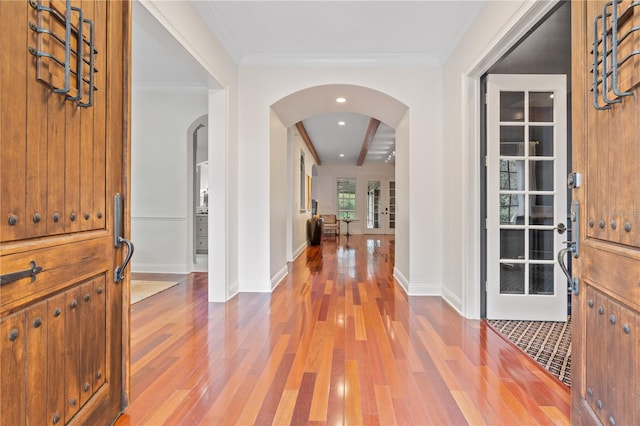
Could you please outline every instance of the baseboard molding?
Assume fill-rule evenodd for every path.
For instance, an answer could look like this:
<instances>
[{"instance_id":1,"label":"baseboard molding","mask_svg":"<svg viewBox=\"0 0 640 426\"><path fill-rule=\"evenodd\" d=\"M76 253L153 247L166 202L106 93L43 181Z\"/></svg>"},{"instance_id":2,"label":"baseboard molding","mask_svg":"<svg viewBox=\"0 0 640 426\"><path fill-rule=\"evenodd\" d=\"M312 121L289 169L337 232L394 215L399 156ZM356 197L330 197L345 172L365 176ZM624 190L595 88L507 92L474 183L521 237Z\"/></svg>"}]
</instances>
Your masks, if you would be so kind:
<instances>
[{"instance_id":1,"label":"baseboard molding","mask_svg":"<svg viewBox=\"0 0 640 426\"><path fill-rule=\"evenodd\" d=\"M227 295L227 301L239 294L239 283L240 282L236 281L229 285Z\"/></svg>"},{"instance_id":2,"label":"baseboard molding","mask_svg":"<svg viewBox=\"0 0 640 426\"><path fill-rule=\"evenodd\" d=\"M442 296L442 284L423 284L411 283L398 269L394 267L393 275L400 285L404 291L408 296Z\"/></svg>"},{"instance_id":3,"label":"baseboard molding","mask_svg":"<svg viewBox=\"0 0 640 426\"><path fill-rule=\"evenodd\" d=\"M460 315L464 317L462 308L463 304L461 299L447 288L443 286L442 289L442 298L457 311Z\"/></svg>"},{"instance_id":4,"label":"baseboard molding","mask_svg":"<svg viewBox=\"0 0 640 426\"><path fill-rule=\"evenodd\" d=\"M282 280L287 276L288 272L288 265L284 265L282 269L281 270L277 272L275 276L271 278L271 290L273 291Z\"/></svg>"},{"instance_id":5,"label":"baseboard molding","mask_svg":"<svg viewBox=\"0 0 640 426\"><path fill-rule=\"evenodd\" d=\"M189 269L186 264L150 264L139 263L137 264L131 264L131 271L137 273L161 273L182 274L186 274L190 273Z\"/></svg>"},{"instance_id":6,"label":"baseboard molding","mask_svg":"<svg viewBox=\"0 0 640 426\"><path fill-rule=\"evenodd\" d=\"M410 294L408 293L409 283L405 276L396 268L398 267L394 267L393 274L394 277L398 282L403 290L404 290L405 294Z\"/></svg>"},{"instance_id":7,"label":"baseboard molding","mask_svg":"<svg viewBox=\"0 0 640 426\"><path fill-rule=\"evenodd\" d=\"M238 292L245 293L245 292L250 293L271 293L271 280L248 280L246 281L242 281L238 282Z\"/></svg>"},{"instance_id":8,"label":"baseboard molding","mask_svg":"<svg viewBox=\"0 0 640 426\"><path fill-rule=\"evenodd\" d=\"M197 264L192 264L192 272L208 272L208 264L206 263L195 263Z\"/></svg>"},{"instance_id":9,"label":"baseboard molding","mask_svg":"<svg viewBox=\"0 0 640 426\"><path fill-rule=\"evenodd\" d=\"M423 284L409 283L409 291L406 293L410 296L442 296L442 284Z\"/></svg>"},{"instance_id":10,"label":"baseboard molding","mask_svg":"<svg viewBox=\"0 0 640 426\"><path fill-rule=\"evenodd\" d=\"M292 255L293 258L289 261L292 261L302 254L307 247L308 246L308 242L306 241L294 251Z\"/></svg>"}]
</instances>

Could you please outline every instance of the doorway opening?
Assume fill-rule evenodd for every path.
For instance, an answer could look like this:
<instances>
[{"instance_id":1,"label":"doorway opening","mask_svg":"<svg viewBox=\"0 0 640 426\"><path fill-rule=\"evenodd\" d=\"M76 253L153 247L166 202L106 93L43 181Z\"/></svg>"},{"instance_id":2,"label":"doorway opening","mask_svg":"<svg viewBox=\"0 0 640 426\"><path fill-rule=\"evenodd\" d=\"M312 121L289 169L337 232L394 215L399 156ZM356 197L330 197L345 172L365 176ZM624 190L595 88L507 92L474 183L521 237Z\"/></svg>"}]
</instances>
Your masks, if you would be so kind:
<instances>
[{"instance_id":1,"label":"doorway opening","mask_svg":"<svg viewBox=\"0 0 640 426\"><path fill-rule=\"evenodd\" d=\"M188 239L193 265L191 269L195 272L208 272L208 229L209 195L209 165L208 142L208 114L200 117L191 124L187 132L188 153L187 158L189 162L186 169L191 171L192 179L189 186L188 214L192 219L192 232Z\"/></svg>"},{"instance_id":2,"label":"doorway opening","mask_svg":"<svg viewBox=\"0 0 640 426\"><path fill-rule=\"evenodd\" d=\"M570 101L571 83L571 2L560 2L552 9L502 57L484 73L480 80L481 98L480 114L481 132L480 155L480 246L480 318L487 318L488 294L487 290L489 276L487 265L491 260L487 258L488 248L496 239L500 240L500 232L487 231L487 219L489 210L499 205L499 200L487 200L487 187L488 183L487 164L493 160L488 157L487 104L486 100L487 86L487 77L496 74L510 74L514 75L525 74L558 74L566 76L566 119L566 169L570 171L571 159L571 105ZM522 195L517 191L512 194L508 191L502 191L516 202ZM570 203L569 194L564 201L567 211ZM541 200L540 195L536 191L536 202ZM522 251L527 250L522 239ZM571 300L568 293L563 296ZM510 232L504 232L505 237ZM551 260L555 259L554 252ZM508 160L505 164L511 164Z\"/></svg>"}]
</instances>

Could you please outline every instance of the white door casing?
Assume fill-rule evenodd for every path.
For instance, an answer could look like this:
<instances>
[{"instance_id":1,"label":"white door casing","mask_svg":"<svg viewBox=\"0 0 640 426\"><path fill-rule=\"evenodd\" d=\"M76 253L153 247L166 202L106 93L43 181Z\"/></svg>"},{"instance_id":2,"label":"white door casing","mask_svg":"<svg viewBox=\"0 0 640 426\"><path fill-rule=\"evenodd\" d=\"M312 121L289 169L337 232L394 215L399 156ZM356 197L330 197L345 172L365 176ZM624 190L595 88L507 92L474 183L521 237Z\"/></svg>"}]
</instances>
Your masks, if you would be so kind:
<instances>
[{"instance_id":1,"label":"white door casing","mask_svg":"<svg viewBox=\"0 0 640 426\"><path fill-rule=\"evenodd\" d=\"M567 284L555 256L566 237L553 229L559 223L566 224L567 210L566 163L567 128L566 75L502 75L495 74L487 76L487 319L500 319L567 321Z\"/></svg>"}]
</instances>

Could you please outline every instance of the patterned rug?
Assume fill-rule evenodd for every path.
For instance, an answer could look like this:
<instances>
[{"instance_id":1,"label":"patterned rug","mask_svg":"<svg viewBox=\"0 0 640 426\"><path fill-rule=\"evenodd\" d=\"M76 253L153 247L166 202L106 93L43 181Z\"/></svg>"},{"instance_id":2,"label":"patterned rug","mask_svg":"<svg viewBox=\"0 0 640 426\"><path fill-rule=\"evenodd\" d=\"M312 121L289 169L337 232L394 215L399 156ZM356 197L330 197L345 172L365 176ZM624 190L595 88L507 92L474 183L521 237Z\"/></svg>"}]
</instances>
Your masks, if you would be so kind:
<instances>
[{"instance_id":1,"label":"patterned rug","mask_svg":"<svg viewBox=\"0 0 640 426\"><path fill-rule=\"evenodd\" d=\"M504 320L487 320L490 325L504 335L557 378L568 386L571 386L571 319L569 316L567 322L520 321Z\"/></svg>"},{"instance_id":2,"label":"patterned rug","mask_svg":"<svg viewBox=\"0 0 640 426\"><path fill-rule=\"evenodd\" d=\"M179 283L172 281L161 281L139 280L131 280L131 304L134 304L153 295L172 287Z\"/></svg>"}]
</instances>

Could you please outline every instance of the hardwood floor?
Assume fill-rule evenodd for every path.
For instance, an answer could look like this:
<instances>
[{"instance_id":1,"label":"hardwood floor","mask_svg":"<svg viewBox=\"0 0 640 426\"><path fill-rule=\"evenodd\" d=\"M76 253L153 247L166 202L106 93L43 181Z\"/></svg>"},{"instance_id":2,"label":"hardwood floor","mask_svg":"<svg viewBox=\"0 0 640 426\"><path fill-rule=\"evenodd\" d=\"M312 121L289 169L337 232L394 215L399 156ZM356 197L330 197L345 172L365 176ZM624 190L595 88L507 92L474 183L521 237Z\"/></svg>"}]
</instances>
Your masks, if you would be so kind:
<instances>
[{"instance_id":1,"label":"hardwood floor","mask_svg":"<svg viewBox=\"0 0 640 426\"><path fill-rule=\"evenodd\" d=\"M570 390L481 321L465 320L440 297L407 297L393 280L389 249L393 240L387 236L351 236L348 243L343 235L336 241L326 238L321 246L309 247L290 267L289 274L272 294L242 293L226 303L207 303L206 273L180 276L181 284L131 306L132 383L131 404L115 425L174 425L293 424L330 425L347 424L450 425L479 424L498 425L569 424Z\"/></svg>"}]
</instances>

